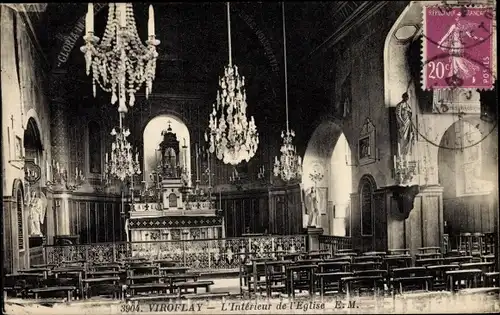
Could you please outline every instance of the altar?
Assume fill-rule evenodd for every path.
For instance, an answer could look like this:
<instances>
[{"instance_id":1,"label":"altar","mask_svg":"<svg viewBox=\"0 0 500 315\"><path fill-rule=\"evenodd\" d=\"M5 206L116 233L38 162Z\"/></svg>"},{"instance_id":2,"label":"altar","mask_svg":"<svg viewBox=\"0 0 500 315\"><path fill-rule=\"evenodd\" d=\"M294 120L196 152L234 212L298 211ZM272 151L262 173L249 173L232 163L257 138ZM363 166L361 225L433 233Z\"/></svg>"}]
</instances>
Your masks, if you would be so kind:
<instances>
[{"instance_id":1,"label":"altar","mask_svg":"<svg viewBox=\"0 0 500 315\"><path fill-rule=\"evenodd\" d=\"M188 158L186 142L181 148L176 135L169 124L168 129L162 132L163 139L158 148L159 158L155 170L150 174L154 184L150 187L143 187L140 195L133 198L126 228L129 241L133 242L146 241L174 241L204 239L215 239L225 237L224 222L223 218L215 208L213 200L209 190L202 188L197 185L193 188L190 184L190 170L186 167Z\"/></svg>"}]
</instances>

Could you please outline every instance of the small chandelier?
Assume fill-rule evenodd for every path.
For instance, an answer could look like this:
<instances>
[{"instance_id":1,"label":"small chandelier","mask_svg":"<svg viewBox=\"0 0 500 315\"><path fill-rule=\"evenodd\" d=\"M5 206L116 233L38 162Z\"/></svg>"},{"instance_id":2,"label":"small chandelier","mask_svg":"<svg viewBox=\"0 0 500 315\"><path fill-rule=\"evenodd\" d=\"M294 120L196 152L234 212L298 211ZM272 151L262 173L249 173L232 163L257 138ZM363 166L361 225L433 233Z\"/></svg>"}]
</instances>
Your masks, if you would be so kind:
<instances>
[{"instance_id":1,"label":"small chandelier","mask_svg":"<svg viewBox=\"0 0 500 315\"><path fill-rule=\"evenodd\" d=\"M120 125L117 132L114 127L110 134L116 138L112 145L110 156L106 152L105 171L108 180L111 177L115 177L123 181L128 177L132 177L137 174L141 174L138 156L138 153L135 154L135 161L134 159L132 145L127 140L127 138L130 134L130 130L122 125L122 117L120 114Z\"/></svg>"},{"instance_id":2,"label":"small chandelier","mask_svg":"<svg viewBox=\"0 0 500 315\"><path fill-rule=\"evenodd\" d=\"M397 185L408 185L412 181L416 174L417 162L411 159L411 155L407 154L401 154L400 146L398 143L398 154L393 156L393 164L395 177Z\"/></svg>"},{"instance_id":3,"label":"small chandelier","mask_svg":"<svg viewBox=\"0 0 500 315\"><path fill-rule=\"evenodd\" d=\"M85 44L81 49L85 56L86 64L86 72L88 76L92 67L93 96L96 97L96 82L104 91L112 93L111 104L115 104L118 99L119 103L118 112L123 113L127 112L126 100L128 95L129 106L133 106L135 101L135 94L145 82L146 99L152 91L152 83L155 77L157 53L156 46L160 43L155 36L154 14L153 7L149 5L148 36L146 46L142 44L137 31L132 3L110 3L107 23L102 40L98 44L99 38L94 35L94 13L93 4L89 2L86 20L86 35L84 36Z\"/></svg>"},{"instance_id":4,"label":"small chandelier","mask_svg":"<svg viewBox=\"0 0 500 315\"><path fill-rule=\"evenodd\" d=\"M217 91L217 97L216 104L214 104L209 123L210 135L205 134L205 141L210 142L209 153L215 153L217 158L227 164L236 165L243 161L248 161L255 155L259 141L256 127L253 116L248 120L246 114L247 103L246 102L246 93L244 89L245 80L243 76L240 77L237 66L232 64L231 45L230 6L228 1L227 6L228 40L229 46L229 64L225 67L224 76L219 83L221 91Z\"/></svg>"},{"instance_id":5,"label":"small chandelier","mask_svg":"<svg viewBox=\"0 0 500 315\"><path fill-rule=\"evenodd\" d=\"M281 155L279 159L276 155L273 172L275 176L280 176L282 180L288 182L295 179L300 179L302 174L302 164L301 157L297 154L296 149L292 142L295 135L294 131L289 129L288 110L288 99L287 80L286 41L285 18L284 3L282 3L283 28L284 46L284 59L285 81L285 95L286 117L286 131L281 133L281 137L283 138L283 143L280 150Z\"/></svg>"}]
</instances>

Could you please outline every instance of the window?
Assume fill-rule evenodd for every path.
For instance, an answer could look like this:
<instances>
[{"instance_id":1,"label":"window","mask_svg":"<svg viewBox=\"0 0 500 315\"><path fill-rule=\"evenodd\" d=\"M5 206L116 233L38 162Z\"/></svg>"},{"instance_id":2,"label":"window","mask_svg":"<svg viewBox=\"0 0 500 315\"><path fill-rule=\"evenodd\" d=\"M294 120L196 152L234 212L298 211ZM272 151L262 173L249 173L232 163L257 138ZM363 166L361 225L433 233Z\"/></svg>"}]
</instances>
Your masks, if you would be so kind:
<instances>
[{"instance_id":1,"label":"window","mask_svg":"<svg viewBox=\"0 0 500 315\"><path fill-rule=\"evenodd\" d=\"M101 131L100 126L97 122L91 121L88 125L88 132L89 160L88 158L89 164L89 172L93 174L100 174L102 169L101 164L101 159L102 155L101 148Z\"/></svg>"},{"instance_id":2,"label":"window","mask_svg":"<svg viewBox=\"0 0 500 315\"><path fill-rule=\"evenodd\" d=\"M361 234L364 236L372 236L373 232L373 185L371 181L367 178L362 178L361 183L360 199L361 205Z\"/></svg>"},{"instance_id":3,"label":"window","mask_svg":"<svg viewBox=\"0 0 500 315\"><path fill-rule=\"evenodd\" d=\"M23 226L24 228L23 220L24 204L22 192L19 188L17 191L16 201L17 213L18 233L18 242L19 250L23 250L24 248L24 231Z\"/></svg>"}]
</instances>

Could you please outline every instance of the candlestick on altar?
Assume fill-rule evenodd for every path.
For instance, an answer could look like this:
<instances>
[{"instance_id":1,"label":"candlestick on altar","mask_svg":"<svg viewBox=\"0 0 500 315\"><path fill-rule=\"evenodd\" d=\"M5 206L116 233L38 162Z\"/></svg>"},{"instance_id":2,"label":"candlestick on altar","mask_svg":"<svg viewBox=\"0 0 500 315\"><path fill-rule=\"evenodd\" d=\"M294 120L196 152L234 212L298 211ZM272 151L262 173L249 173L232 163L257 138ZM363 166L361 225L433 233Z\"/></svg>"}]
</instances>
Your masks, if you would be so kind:
<instances>
[{"instance_id":1,"label":"candlestick on altar","mask_svg":"<svg viewBox=\"0 0 500 315\"><path fill-rule=\"evenodd\" d=\"M400 144L398 142L398 156L401 156Z\"/></svg>"},{"instance_id":2,"label":"candlestick on altar","mask_svg":"<svg viewBox=\"0 0 500 315\"><path fill-rule=\"evenodd\" d=\"M198 183L200 181L199 174L199 150L198 143L195 144L196 154L196 179Z\"/></svg>"},{"instance_id":3,"label":"candlestick on altar","mask_svg":"<svg viewBox=\"0 0 500 315\"><path fill-rule=\"evenodd\" d=\"M210 188L211 186L211 171L210 158L210 154L208 151L207 156L208 172L208 184Z\"/></svg>"}]
</instances>

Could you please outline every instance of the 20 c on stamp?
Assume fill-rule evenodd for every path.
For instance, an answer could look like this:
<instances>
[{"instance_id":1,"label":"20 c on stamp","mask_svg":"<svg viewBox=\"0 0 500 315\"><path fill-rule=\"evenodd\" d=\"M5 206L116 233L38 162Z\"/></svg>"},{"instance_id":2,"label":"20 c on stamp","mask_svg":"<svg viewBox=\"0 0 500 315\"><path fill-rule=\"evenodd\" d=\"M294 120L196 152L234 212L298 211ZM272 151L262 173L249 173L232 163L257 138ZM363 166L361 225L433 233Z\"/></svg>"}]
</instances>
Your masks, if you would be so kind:
<instances>
[{"instance_id":1,"label":"20 c on stamp","mask_svg":"<svg viewBox=\"0 0 500 315\"><path fill-rule=\"evenodd\" d=\"M492 70L494 54L493 43L495 31L493 25L493 14L494 10L490 7L454 7L449 5L443 6L423 6L423 57L422 85L425 90L447 89L454 88L488 90L493 88L494 79Z\"/></svg>"}]
</instances>

